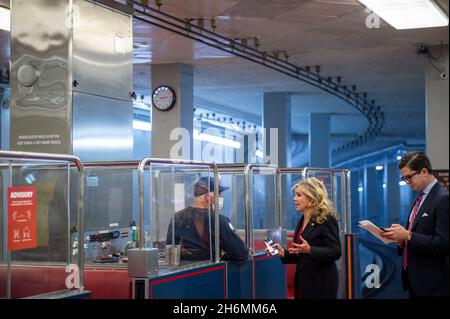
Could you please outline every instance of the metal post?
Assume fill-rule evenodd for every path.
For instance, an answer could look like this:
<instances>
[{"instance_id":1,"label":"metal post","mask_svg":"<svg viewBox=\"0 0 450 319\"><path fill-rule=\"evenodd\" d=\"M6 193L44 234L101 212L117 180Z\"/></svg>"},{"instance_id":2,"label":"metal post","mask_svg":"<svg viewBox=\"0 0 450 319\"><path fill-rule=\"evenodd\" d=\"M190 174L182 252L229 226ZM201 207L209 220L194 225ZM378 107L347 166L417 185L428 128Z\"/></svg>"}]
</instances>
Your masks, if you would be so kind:
<instances>
[{"instance_id":1,"label":"metal post","mask_svg":"<svg viewBox=\"0 0 450 319\"><path fill-rule=\"evenodd\" d=\"M237 195L236 186L237 188L236 175L234 174L231 175L232 181L231 185L232 187L232 224L236 226L236 228L238 224L238 220L237 199Z\"/></svg>"},{"instance_id":2,"label":"metal post","mask_svg":"<svg viewBox=\"0 0 450 319\"><path fill-rule=\"evenodd\" d=\"M252 169L252 165L248 164L245 169L245 240L248 248L251 255L253 254L253 242L252 237L253 239L252 226L252 174L251 176Z\"/></svg>"},{"instance_id":3,"label":"metal post","mask_svg":"<svg viewBox=\"0 0 450 319\"><path fill-rule=\"evenodd\" d=\"M276 215L275 228L281 228L283 224L283 213L282 192L282 181L281 174L279 169L277 169L276 172L276 193L277 191L276 198L277 205L276 210Z\"/></svg>"},{"instance_id":4,"label":"metal post","mask_svg":"<svg viewBox=\"0 0 450 319\"><path fill-rule=\"evenodd\" d=\"M215 256L215 262L219 262L220 260L220 228L219 217L220 219L219 212L218 204L219 192L219 181L218 170L214 171L214 196L215 200L213 210L214 208L215 224ZM212 245L209 246L212 247Z\"/></svg>"},{"instance_id":5,"label":"metal post","mask_svg":"<svg viewBox=\"0 0 450 319\"><path fill-rule=\"evenodd\" d=\"M84 193L85 189L84 184L84 173L82 164L79 162L80 166L79 167L79 183L78 206L78 226L79 236L78 241L79 245L78 250L78 263L80 275L80 290L83 291L84 289L84 221Z\"/></svg>"},{"instance_id":6,"label":"metal post","mask_svg":"<svg viewBox=\"0 0 450 319\"><path fill-rule=\"evenodd\" d=\"M348 169L346 173L347 183L347 188L346 192L347 196L347 212L346 210L347 216L347 231L350 235L352 231L352 225L351 220L352 216L351 207L351 171L349 170Z\"/></svg>"},{"instance_id":7,"label":"metal post","mask_svg":"<svg viewBox=\"0 0 450 319\"><path fill-rule=\"evenodd\" d=\"M12 283L11 264L11 252L9 249L7 244L7 299L11 299L12 297ZM12 165L10 160L9 165L9 182L8 187L12 187ZM9 223L9 216L8 212L6 213L7 219L6 223ZM10 237L6 233L6 238Z\"/></svg>"},{"instance_id":8,"label":"metal post","mask_svg":"<svg viewBox=\"0 0 450 319\"><path fill-rule=\"evenodd\" d=\"M68 238L67 245L67 264L71 264L71 247L72 249L71 242L71 236L70 219L71 221L70 214L70 166L68 162L67 164L67 186L68 184L66 196L67 196L67 234Z\"/></svg>"},{"instance_id":9,"label":"metal post","mask_svg":"<svg viewBox=\"0 0 450 319\"><path fill-rule=\"evenodd\" d=\"M138 170L138 174L139 196L139 248L142 249L144 248L143 238L144 236L144 177L143 175L146 163L150 161L152 159L148 158L145 158L140 162Z\"/></svg>"},{"instance_id":10,"label":"metal post","mask_svg":"<svg viewBox=\"0 0 450 319\"><path fill-rule=\"evenodd\" d=\"M346 195L347 191L346 178L345 170L342 170L341 173L341 209L342 215L343 231L348 234L347 214L347 210Z\"/></svg>"}]
</instances>

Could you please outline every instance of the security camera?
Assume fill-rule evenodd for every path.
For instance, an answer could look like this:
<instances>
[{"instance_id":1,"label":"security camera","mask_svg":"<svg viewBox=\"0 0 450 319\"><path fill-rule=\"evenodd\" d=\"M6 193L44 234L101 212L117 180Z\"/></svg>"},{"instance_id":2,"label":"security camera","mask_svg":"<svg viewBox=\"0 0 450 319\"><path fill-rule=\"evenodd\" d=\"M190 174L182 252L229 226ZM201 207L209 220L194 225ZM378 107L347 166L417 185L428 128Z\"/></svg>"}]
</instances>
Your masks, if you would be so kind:
<instances>
[{"instance_id":1,"label":"security camera","mask_svg":"<svg viewBox=\"0 0 450 319\"><path fill-rule=\"evenodd\" d=\"M429 54L429 50L428 47L427 47L423 45L419 45L421 46L417 47L416 51L417 55L421 56L425 56Z\"/></svg>"},{"instance_id":2,"label":"security camera","mask_svg":"<svg viewBox=\"0 0 450 319\"><path fill-rule=\"evenodd\" d=\"M446 72L442 72L441 74L440 72L440 78L444 80L446 80L448 78L448 74Z\"/></svg>"}]
</instances>

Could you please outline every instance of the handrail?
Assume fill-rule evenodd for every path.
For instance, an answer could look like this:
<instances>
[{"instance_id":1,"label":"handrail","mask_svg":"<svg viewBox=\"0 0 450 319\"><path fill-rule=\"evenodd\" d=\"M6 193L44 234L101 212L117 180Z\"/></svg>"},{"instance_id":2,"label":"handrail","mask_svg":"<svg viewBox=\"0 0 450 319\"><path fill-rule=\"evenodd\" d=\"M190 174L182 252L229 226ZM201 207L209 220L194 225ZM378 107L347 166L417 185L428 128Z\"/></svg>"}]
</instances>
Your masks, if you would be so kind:
<instances>
[{"instance_id":1,"label":"handrail","mask_svg":"<svg viewBox=\"0 0 450 319\"><path fill-rule=\"evenodd\" d=\"M77 220L79 237L78 240L78 261L80 285L80 291L84 291L84 215L84 174L84 169L83 164L78 156L68 155L30 152L8 151L0 150L0 158L9 159L22 159L35 160L58 161L63 161L76 164L78 172L78 213ZM9 285L12 283L9 279ZM7 276L11 276L10 272ZM10 286L8 290L10 293ZM69 242L70 238L68 238Z\"/></svg>"},{"instance_id":2,"label":"handrail","mask_svg":"<svg viewBox=\"0 0 450 319\"><path fill-rule=\"evenodd\" d=\"M150 166L152 164L163 164L201 166L207 166L213 170L214 174L214 197L218 198L219 179L217 166L215 163L178 159L147 158L145 158L139 162L138 171L139 199L139 248L144 249L144 237L145 235L144 228L144 172L146 165ZM215 228L215 257L214 255L215 262L220 262L220 257L219 239L220 234L219 223L219 214L218 203L217 200L214 204Z\"/></svg>"}]
</instances>

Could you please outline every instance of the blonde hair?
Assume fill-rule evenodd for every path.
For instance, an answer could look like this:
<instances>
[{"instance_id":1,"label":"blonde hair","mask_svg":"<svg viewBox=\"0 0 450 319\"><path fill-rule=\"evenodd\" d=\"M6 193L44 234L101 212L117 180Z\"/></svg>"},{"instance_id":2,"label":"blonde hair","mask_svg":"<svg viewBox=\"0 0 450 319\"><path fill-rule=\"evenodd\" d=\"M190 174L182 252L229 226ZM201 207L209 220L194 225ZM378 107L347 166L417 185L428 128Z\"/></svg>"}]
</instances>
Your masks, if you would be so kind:
<instances>
[{"instance_id":1,"label":"blonde hair","mask_svg":"<svg viewBox=\"0 0 450 319\"><path fill-rule=\"evenodd\" d=\"M320 224L327 220L327 216L331 216L338 220L338 215L333 207L332 203L329 199L327 190L324 184L315 177L311 177L304 180L294 185L293 190L299 188L299 192L300 191L311 200L311 220L315 221L315 222Z\"/></svg>"}]
</instances>

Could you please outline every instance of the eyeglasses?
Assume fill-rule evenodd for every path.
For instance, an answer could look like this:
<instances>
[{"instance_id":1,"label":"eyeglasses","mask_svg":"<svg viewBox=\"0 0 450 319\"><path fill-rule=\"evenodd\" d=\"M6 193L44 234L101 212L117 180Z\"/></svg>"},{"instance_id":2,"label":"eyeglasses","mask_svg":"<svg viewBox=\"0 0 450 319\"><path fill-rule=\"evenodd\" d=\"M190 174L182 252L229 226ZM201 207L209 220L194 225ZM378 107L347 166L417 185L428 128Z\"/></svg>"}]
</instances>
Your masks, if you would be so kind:
<instances>
[{"instance_id":1,"label":"eyeglasses","mask_svg":"<svg viewBox=\"0 0 450 319\"><path fill-rule=\"evenodd\" d=\"M411 178L419 173L417 172L413 172L415 173L408 175L404 176L403 175L400 179L405 182L409 182L413 179Z\"/></svg>"}]
</instances>

